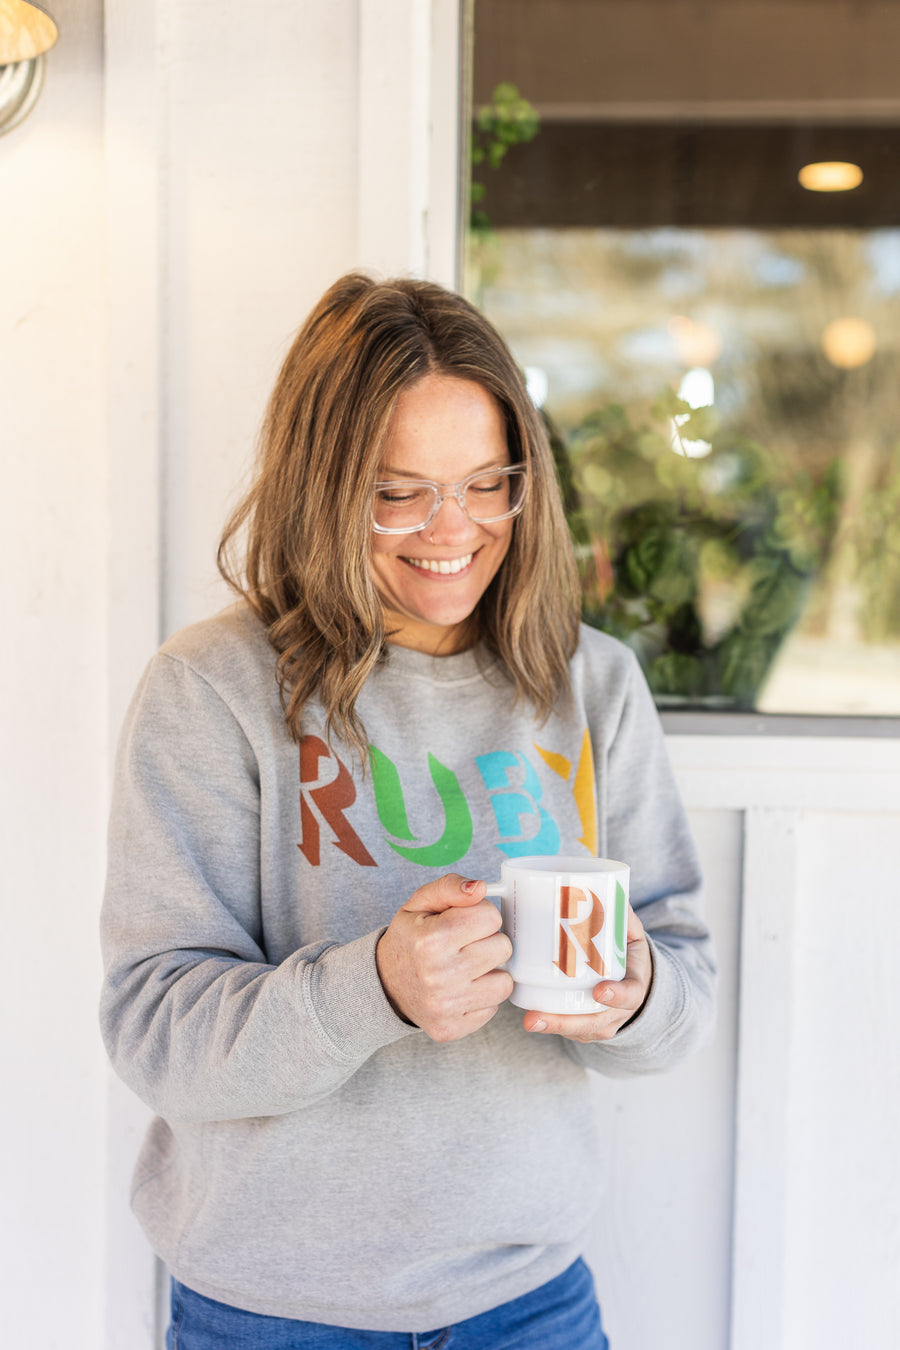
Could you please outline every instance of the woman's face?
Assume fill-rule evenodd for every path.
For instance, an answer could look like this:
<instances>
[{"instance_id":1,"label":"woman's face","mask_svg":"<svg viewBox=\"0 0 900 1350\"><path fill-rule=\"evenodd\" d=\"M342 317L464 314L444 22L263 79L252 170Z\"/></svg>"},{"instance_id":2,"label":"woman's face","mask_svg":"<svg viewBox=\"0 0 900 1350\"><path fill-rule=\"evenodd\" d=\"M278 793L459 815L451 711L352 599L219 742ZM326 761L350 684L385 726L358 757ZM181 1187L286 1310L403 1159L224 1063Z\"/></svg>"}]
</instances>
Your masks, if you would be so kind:
<instances>
[{"instance_id":1,"label":"woman's face","mask_svg":"<svg viewBox=\"0 0 900 1350\"><path fill-rule=\"evenodd\" d=\"M402 536L373 533L372 573L384 605L386 627L391 643L434 654L447 654L465 649L474 641L474 626L468 622L509 549L514 519L479 525L469 518L451 494L425 528ZM477 382L432 373L399 395L379 472L379 479L428 479L442 485L455 484L476 471L510 464L503 414L497 401ZM459 569L439 571L434 565L443 563Z\"/></svg>"}]
</instances>

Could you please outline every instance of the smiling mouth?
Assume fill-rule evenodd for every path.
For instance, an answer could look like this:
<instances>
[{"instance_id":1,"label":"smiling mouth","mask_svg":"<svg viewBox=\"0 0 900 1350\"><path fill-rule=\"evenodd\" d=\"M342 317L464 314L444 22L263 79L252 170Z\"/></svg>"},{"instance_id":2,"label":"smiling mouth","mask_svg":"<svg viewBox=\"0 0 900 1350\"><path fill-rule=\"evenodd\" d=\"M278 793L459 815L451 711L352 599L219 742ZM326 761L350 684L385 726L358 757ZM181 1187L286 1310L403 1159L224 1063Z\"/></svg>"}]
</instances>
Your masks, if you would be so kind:
<instances>
[{"instance_id":1,"label":"smiling mouth","mask_svg":"<svg viewBox=\"0 0 900 1350\"><path fill-rule=\"evenodd\" d=\"M472 562L474 554L470 553L461 557L450 560L428 560L409 557L404 560L417 569L443 575L455 574L464 570Z\"/></svg>"}]
</instances>

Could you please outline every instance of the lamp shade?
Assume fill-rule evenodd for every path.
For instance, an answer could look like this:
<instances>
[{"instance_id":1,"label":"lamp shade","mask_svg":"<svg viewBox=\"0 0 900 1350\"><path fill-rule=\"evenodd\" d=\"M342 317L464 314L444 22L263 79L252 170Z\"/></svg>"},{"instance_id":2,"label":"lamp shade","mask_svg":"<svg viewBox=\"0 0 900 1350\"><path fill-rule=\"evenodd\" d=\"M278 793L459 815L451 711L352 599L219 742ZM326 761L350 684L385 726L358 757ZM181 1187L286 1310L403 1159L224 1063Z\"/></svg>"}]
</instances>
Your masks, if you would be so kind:
<instances>
[{"instance_id":1,"label":"lamp shade","mask_svg":"<svg viewBox=\"0 0 900 1350\"><path fill-rule=\"evenodd\" d=\"M58 37L58 28L53 19L41 8L24 0L0 0L0 67L34 59L46 52L54 45Z\"/></svg>"}]
</instances>

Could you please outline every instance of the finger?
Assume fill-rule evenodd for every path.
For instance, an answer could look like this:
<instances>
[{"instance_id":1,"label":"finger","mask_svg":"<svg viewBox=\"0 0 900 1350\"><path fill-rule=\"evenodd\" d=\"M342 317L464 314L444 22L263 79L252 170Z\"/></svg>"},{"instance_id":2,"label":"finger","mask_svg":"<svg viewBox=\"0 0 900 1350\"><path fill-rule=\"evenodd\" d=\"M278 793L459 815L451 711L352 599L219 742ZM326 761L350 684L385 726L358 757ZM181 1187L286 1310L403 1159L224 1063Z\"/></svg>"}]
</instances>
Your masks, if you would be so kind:
<instances>
[{"instance_id":1,"label":"finger","mask_svg":"<svg viewBox=\"0 0 900 1350\"><path fill-rule=\"evenodd\" d=\"M563 1015L553 1014L531 1010L524 1015L523 1024L525 1031L548 1034L556 1034L572 1039L588 1041L611 1039L621 1022L621 1014L606 1013L601 1010L593 1014Z\"/></svg>"},{"instance_id":2,"label":"finger","mask_svg":"<svg viewBox=\"0 0 900 1350\"><path fill-rule=\"evenodd\" d=\"M489 972L496 970L508 961L512 954L512 944L505 934L499 932L478 939L467 944L461 950L467 962L467 968L472 979L477 979Z\"/></svg>"},{"instance_id":3,"label":"finger","mask_svg":"<svg viewBox=\"0 0 900 1350\"><path fill-rule=\"evenodd\" d=\"M483 905L449 910L440 913L422 912L410 914L400 911L382 941L388 940L392 927L405 928L405 941L402 946L402 963L417 972L420 979L427 979L431 987L443 987L449 983L467 982L503 964L511 954L511 942L499 929L500 919L495 907L484 901Z\"/></svg>"},{"instance_id":4,"label":"finger","mask_svg":"<svg viewBox=\"0 0 900 1350\"><path fill-rule=\"evenodd\" d=\"M628 1009L631 1015L642 1007L647 998L652 980L653 968L652 955L641 920L631 910L627 932L626 974L623 980L616 982L602 982L594 989L594 996L600 1004Z\"/></svg>"},{"instance_id":5,"label":"finger","mask_svg":"<svg viewBox=\"0 0 900 1350\"><path fill-rule=\"evenodd\" d=\"M422 953L429 953L440 966L453 955L462 955L465 962L468 949L498 934L501 923L499 913L488 901L481 905L451 908L442 912L419 911L408 917L415 930L415 942ZM501 963L509 958L508 952L501 959Z\"/></svg>"},{"instance_id":6,"label":"finger","mask_svg":"<svg viewBox=\"0 0 900 1350\"><path fill-rule=\"evenodd\" d=\"M507 953L500 961L507 961L512 954L512 943L501 932L501 917L495 906L485 899L479 904L471 907L454 909L435 917L434 922L441 925L451 932L460 950L495 936L503 937L507 947Z\"/></svg>"},{"instance_id":7,"label":"finger","mask_svg":"<svg viewBox=\"0 0 900 1350\"><path fill-rule=\"evenodd\" d=\"M489 1022L497 1013L500 1004L497 1004L463 1014L460 1023L463 1029L460 1036L467 1036L478 1030Z\"/></svg>"},{"instance_id":8,"label":"finger","mask_svg":"<svg viewBox=\"0 0 900 1350\"><path fill-rule=\"evenodd\" d=\"M477 980L468 982L464 988L428 1007L421 1019L413 1019L424 1029L431 1039L440 1042L456 1040L469 1035L493 1017L501 1003L505 1001L512 989L512 979L504 971L493 971Z\"/></svg>"},{"instance_id":9,"label":"finger","mask_svg":"<svg viewBox=\"0 0 900 1350\"><path fill-rule=\"evenodd\" d=\"M485 885L483 881L464 878L458 874L448 874L419 888L401 908L411 913L440 913L452 908L474 906L483 900Z\"/></svg>"},{"instance_id":10,"label":"finger","mask_svg":"<svg viewBox=\"0 0 900 1350\"><path fill-rule=\"evenodd\" d=\"M629 904L626 937L626 942L628 943L640 940L645 937L645 930L640 920L631 906Z\"/></svg>"},{"instance_id":11,"label":"finger","mask_svg":"<svg viewBox=\"0 0 900 1350\"><path fill-rule=\"evenodd\" d=\"M499 1005L507 1000L512 991L513 983L512 977L507 972L495 969L472 982L471 993L473 1000L472 1011L491 1008L495 1010Z\"/></svg>"},{"instance_id":12,"label":"finger","mask_svg":"<svg viewBox=\"0 0 900 1350\"><path fill-rule=\"evenodd\" d=\"M644 994L643 984L640 980L626 978L620 981L595 986L592 992L596 1002L604 1008L613 1008L626 1010L630 1013L636 1010L643 1002Z\"/></svg>"}]
</instances>

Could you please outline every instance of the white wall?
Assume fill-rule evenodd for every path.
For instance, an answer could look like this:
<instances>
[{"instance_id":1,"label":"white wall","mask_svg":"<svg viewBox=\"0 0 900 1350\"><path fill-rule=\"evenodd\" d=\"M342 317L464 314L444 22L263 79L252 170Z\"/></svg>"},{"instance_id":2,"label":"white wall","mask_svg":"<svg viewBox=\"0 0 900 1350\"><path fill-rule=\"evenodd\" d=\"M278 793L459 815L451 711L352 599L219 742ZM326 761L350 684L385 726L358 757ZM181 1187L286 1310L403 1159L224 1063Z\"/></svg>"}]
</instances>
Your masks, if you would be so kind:
<instances>
[{"instance_id":1,"label":"white wall","mask_svg":"<svg viewBox=\"0 0 900 1350\"><path fill-rule=\"evenodd\" d=\"M691 810L741 811L743 821L740 952L736 986L737 1016L734 1225L732 1241L732 1350L806 1350L868 1350L900 1344L900 1206L895 1143L900 1122L900 1074L896 1049L900 991L895 975L900 923L900 739L772 737L674 737L669 741L684 798ZM650 1350L652 1343L638 1340L632 1350Z\"/></svg>"},{"instance_id":2,"label":"white wall","mask_svg":"<svg viewBox=\"0 0 900 1350\"><path fill-rule=\"evenodd\" d=\"M4 952L0 996L3 1102L0 1130L0 1263L5 1341L49 1350L87 1344L100 1323L103 1292L101 1268L105 1065L96 1032L97 900L103 877L106 786L106 493L101 4L69 1L54 6L63 31L40 103L28 121L0 141L0 456L2 467L0 707L2 711L0 843Z\"/></svg>"}]
</instances>

